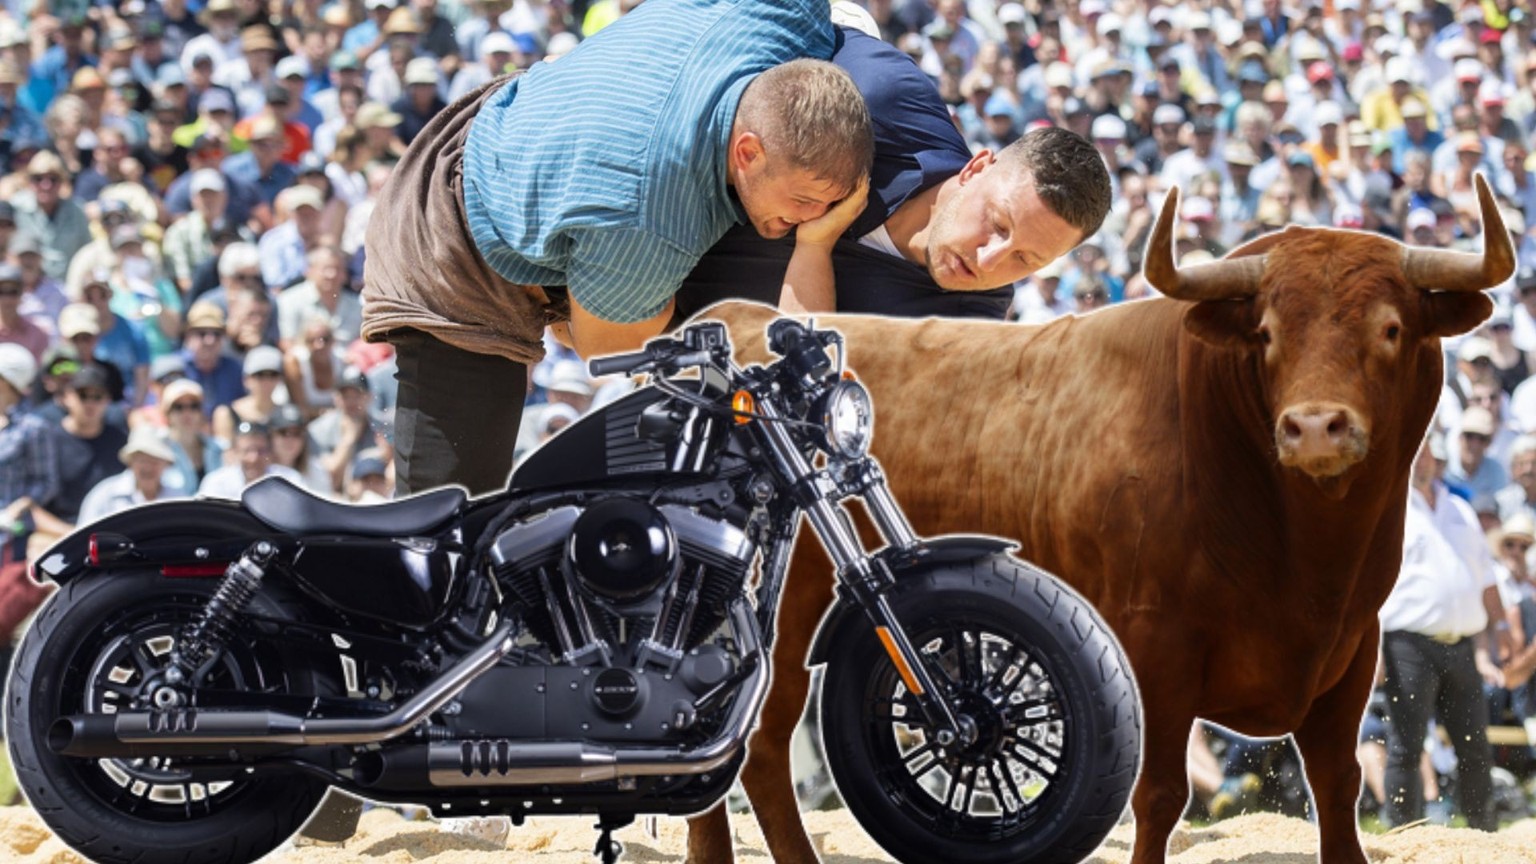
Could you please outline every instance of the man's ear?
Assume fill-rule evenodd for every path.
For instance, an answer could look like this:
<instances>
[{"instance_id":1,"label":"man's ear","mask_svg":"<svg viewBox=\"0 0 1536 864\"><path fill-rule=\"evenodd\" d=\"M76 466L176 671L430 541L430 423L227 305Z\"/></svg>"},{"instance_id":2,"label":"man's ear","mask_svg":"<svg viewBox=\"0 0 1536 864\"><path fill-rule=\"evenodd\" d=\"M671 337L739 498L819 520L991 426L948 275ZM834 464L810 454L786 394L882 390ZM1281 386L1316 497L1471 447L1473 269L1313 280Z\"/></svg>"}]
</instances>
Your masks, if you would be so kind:
<instances>
[{"instance_id":1,"label":"man's ear","mask_svg":"<svg viewBox=\"0 0 1536 864\"><path fill-rule=\"evenodd\" d=\"M1482 292L1458 292L1436 291L1424 293L1424 304L1427 335L1442 337L1453 336L1471 331L1490 316L1493 310L1493 301Z\"/></svg>"},{"instance_id":2,"label":"man's ear","mask_svg":"<svg viewBox=\"0 0 1536 864\"><path fill-rule=\"evenodd\" d=\"M1201 341L1215 347L1243 348L1253 344L1255 330L1257 323L1254 318L1253 298L1197 302L1186 314L1183 321L1185 329Z\"/></svg>"},{"instance_id":3,"label":"man's ear","mask_svg":"<svg viewBox=\"0 0 1536 864\"><path fill-rule=\"evenodd\" d=\"M957 176L962 185L969 181L996 162L996 155L988 149L980 149L962 169Z\"/></svg>"},{"instance_id":4,"label":"man's ear","mask_svg":"<svg viewBox=\"0 0 1536 864\"><path fill-rule=\"evenodd\" d=\"M738 172L744 170L758 168L760 162L766 159L766 155L761 138L757 133L748 131L737 133L732 139L729 152L732 165Z\"/></svg>"}]
</instances>

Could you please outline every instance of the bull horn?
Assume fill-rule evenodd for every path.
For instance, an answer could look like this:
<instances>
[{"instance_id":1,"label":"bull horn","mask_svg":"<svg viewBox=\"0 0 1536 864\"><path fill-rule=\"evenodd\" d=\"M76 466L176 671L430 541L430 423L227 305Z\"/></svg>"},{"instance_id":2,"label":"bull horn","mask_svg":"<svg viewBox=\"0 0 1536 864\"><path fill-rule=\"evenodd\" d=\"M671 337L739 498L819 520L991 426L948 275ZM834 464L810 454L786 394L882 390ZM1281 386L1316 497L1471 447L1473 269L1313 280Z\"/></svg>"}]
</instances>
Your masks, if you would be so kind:
<instances>
[{"instance_id":1,"label":"bull horn","mask_svg":"<svg viewBox=\"0 0 1536 864\"><path fill-rule=\"evenodd\" d=\"M1226 259L1179 269L1173 258L1173 226L1179 203L1179 189L1173 186L1165 197L1157 222L1149 239L1143 259L1143 270L1146 281L1165 296L1191 302L1236 299L1253 296L1258 292L1265 266L1263 256Z\"/></svg>"},{"instance_id":2,"label":"bull horn","mask_svg":"<svg viewBox=\"0 0 1536 864\"><path fill-rule=\"evenodd\" d=\"M1515 250L1500 211L1485 176L1480 172L1474 176L1480 205L1484 249L1481 254L1438 249L1405 246L1402 259L1403 272L1410 285L1421 290L1440 290L1456 292L1472 292L1485 290L1506 281L1516 270Z\"/></svg>"}]
</instances>

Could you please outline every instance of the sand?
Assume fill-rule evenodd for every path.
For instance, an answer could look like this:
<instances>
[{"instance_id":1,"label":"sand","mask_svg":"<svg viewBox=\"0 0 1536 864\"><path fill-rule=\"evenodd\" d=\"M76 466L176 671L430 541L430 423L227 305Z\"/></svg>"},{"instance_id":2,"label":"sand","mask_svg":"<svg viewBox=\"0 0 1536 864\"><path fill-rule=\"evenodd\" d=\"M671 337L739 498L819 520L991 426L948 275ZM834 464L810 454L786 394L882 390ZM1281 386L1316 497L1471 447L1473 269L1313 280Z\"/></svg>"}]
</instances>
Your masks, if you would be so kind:
<instances>
[{"instance_id":1,"label":"sand","mask_svg":"<svg viewBox=\"0 0 1536 864\"><path fill-rule=\"evenodd\" d=\"M341 847L282 848L263 859L262 864L521 864L591 864L595 835L589 818L535 818L509 834L504 844L445 830L430 822L407 822L390 810L366 812L357 835ZM1270 814L1247 815L1199 829L1183 828L1172 837L1170 864L1315 864L1316 830L1304 821ZM1377 864L1536 864L1536 820L1524 820L1493 836L1469 830L1424 826L1389 835L1366 835L1366 851ZM0 808L0 861L18 864L84 864L85 860L52 836L33 812L23 807ZM826 864L873 864L892 861L869 839L845 811L806 813L805 823ZM639 864L682 861L686 824L680 819L660 818L656 840L650 837L641 820L616 834L625 845L624 861ZM746 813L733 816L738 862L770 862L755 824ZM1133 828L1129 823L1119 826L1089 862L1093 864L1123 864L1128 858Z\"/></svg>"}]
</instances>

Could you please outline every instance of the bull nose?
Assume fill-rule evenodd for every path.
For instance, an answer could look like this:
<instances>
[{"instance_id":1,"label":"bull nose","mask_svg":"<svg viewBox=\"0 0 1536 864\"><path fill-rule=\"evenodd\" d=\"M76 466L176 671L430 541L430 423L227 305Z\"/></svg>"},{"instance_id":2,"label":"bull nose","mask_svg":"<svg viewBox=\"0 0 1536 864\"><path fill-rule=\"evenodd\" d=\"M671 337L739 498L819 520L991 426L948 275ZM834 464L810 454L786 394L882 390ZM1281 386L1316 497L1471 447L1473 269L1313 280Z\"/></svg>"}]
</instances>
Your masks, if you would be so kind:
<instances>
[{"instance_id":1,"label":"bull nose","mask_svg":"<svg viewBox=\"0 0 1536 864\"><path fill-rule=\"evenodd\" d=\"M1335 405L1311 405L1286 411L1280 417L1277 430L1277 440L1282 461L1316 475L1331 475L1340 473L1364 457L1365 439L1361 425L1346 407Z\"/></svg>"}]
</instances>

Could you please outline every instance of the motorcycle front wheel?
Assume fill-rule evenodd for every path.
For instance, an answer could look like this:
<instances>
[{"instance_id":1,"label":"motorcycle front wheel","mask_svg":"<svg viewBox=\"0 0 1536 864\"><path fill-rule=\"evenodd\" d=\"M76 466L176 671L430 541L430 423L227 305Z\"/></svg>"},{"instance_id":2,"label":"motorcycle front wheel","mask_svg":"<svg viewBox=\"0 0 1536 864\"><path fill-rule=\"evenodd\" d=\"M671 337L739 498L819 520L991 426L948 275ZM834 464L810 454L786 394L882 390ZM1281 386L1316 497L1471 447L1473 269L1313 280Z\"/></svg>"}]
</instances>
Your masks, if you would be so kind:
<instances>
[{"instance_id":1,"label":"motorcycle front wheel","mask_svg":"<svg viewBox=\"0 0 1536 864\"><path fill-rule=\"evenodd\" d=\"M256 860L281 843L307 820L328 785L312 776L297 774L263 775L232 768L226 776L193 775L170 759L87 759L57 755L48 745L49 726L61 715L145 710L149 693L184 627L208 601L218 579L167 579L154 572L105 571L67 583L46 603L18 646L5 700L6 739L18 780L32 807L64 842L94 862L165 864L199 861L247 862ZM278 650L237 631L202 683L205 688L252 693L315 693L316 675L292 667ZM262 592L253 597L248 612L270 618L292 618L290 605Z\"/></svg>"},{"instance_id":2,"label":"motorcycle front wheel","mask_svg":"<svg viewBox=\"0 0 1536 864\"><path fill-rule=\"evenodd\" d=\"M1131 667L1114 636L1092 606L1048 573L1004 555L975 561L939 565L921 574L902 577L889 597L892 608L948 702L973 732L969 741L942 746L866 620L851 620L834 636L821 694L821 729L827 761L844 802L869 835L902 864L961 864L1078 862L1090 855L1121 817L1134 783L1140 756L1141 714Z\"/></svg>"}]
</instances>

